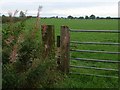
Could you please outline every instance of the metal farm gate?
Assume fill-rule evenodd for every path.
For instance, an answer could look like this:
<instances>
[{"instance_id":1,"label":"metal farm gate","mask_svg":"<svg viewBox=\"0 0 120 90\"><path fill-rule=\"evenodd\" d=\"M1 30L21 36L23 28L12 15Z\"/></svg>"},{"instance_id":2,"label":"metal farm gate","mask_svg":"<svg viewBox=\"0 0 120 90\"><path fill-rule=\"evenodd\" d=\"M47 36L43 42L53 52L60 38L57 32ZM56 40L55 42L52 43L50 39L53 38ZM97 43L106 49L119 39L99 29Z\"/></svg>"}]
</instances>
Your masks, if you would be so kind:
<instances>
[{"instance_id":1,"label":"metal farm gate","mask_svg":"<svg viewBox=\"0 0 120 90\"><path fill-rule=\"evenodd\" d=\"M63 71L70 74L85 75L90 76L105 77L114 78L118 78L118 75L120 75L120 69L119 71L120 65L120 61L118 60L108 60L104 59L106 60L94 59L86 58L74 57L74 58L69 55L73 52L91 53L106 54L111 54L113 56L114 54L119 56L120 54L120 52L119 51L115 52L106 51L102 50L83 50L75 49L71 49L71 44L81 45L85 44L94 45L100 45L117 46L119 49L120 43L116 42L117 43L109 42L82 42L75 40L77 41L72 41L70 40L71 36L70 34L74 33L73 32L78 34L79 33L87 33L85 32L91 33L95 32L96 33L106 33L107 36L107 33L116 33L116 34L120 33L120 31L116 30L78 30L70 29L66 26L62 26L61 29L61 33L60 38L58 35L58 43L60 40L60 45L57 46L60 47L60 59L59 58L58 60L59 64L60 62L61 63L60 67L62 68L62 72ZM86 66L80 65L82 66L72 65L70 64L71 60L83 61L87 61L87 63L91 62L95 62L108 63L108 64L110 63L117 64L115 65L119 67L117 69L109 68L102 68L96 67ZM105 71L111 71L116 73L117 74L116 76L112 75L113 76L109 75L105 75L93 74L87 73L75 72L71 72L70 68L79 68L88 69L92 70L90 69ZM59 61L59 60L61 61L59 62Z\"/></svg>"}]
</instances>

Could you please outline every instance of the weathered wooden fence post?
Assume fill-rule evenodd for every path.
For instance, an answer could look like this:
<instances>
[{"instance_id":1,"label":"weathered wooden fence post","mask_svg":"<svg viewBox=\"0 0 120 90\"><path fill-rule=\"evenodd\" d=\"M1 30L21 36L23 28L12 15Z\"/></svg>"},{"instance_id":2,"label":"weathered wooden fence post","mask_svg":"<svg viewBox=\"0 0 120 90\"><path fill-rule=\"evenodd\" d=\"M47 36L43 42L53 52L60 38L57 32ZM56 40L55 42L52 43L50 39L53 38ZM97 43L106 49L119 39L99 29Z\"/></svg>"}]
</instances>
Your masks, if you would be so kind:
<instances>
[{"instance_id":1,"label":"weathered wooden fence post","mask_svg":"<svg viewBox=\"0 0 120 90\"><path fill-rule=\"evenodd\" d=\"M50 59L51 56L55 56L55 35L54 26L52 25L42 25L42 30L41 28L42 36L42 43L44 48L43 53L43 58L49 57Z\"/></svg>"},{"instance_id":2,"label":"weathered wooden fence post","mask_svg":"<svg viewBox=\"0 0 120 90\"><path fill-rule=\"evenodd\" d=\"M61 26L61 30L60 43L60 60L61 64L60 62L61 70L65 73L69 73L69 65L70 53L70 49L69 51L70 47L70 37L69 28L66 26Z\"/></svg>"}]
</instances>

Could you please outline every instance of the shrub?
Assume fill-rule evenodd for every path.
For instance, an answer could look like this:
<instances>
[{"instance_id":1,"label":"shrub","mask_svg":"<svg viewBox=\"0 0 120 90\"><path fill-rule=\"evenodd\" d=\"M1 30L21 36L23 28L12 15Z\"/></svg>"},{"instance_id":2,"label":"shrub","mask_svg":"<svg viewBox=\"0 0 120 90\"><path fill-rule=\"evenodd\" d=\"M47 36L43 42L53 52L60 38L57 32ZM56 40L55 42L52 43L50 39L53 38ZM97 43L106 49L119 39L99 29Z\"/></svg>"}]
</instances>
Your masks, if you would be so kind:
<instances>
[{"instance_id":1,"label":"shrub","mask_svg":"<svg viewBox=\"0 0 120 90\"><path fill-rule=\"evenodd\" d=\"M2 54L3 60L3 89L6 88L8 89L13 88L43 88L50 87L59 80L61 79L60 74L56 68L56 63L55 59L51 54L51 57L47 57L45 60L42 56L43 55L42 53L43 49L40 40L38 43L38 41L40 37L39 35L37 38L36 33L40 32L39 31L39 11L38 14L35 26L33 30L26 34L24 31L25 31L25 20L27 19L21 19L23 20L18 23L14 23L12 16L10 22L11 23L6 24L2 32L3 36L3 56ZM40 9L37 10L40 11Z\"/></svg>"}]
</instances>

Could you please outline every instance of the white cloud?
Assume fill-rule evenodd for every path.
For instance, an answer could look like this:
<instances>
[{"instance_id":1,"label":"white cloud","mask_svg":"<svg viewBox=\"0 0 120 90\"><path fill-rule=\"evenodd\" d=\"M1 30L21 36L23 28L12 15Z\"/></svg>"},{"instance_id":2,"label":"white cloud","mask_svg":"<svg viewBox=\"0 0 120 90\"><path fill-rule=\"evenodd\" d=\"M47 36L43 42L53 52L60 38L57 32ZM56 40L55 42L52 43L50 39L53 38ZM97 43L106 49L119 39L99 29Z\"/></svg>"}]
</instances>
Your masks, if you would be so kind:
<instances>
[{"instance_id":1,"label":"white cloud","mask_svg":"<svg viewBox=\"0 0 120 90\"><path fill-rule=\"evenodd\" d=\"M82 16L94 14L98 16L118 16L117 10L115 10L116 8L117 7L111 8L104 6L103 7L99 7L95 8L97 7L87 8L77 8L71 9L73 8L69 9L59 10L54 10L50 12L55 14L67 16L68 15L78 16Z\"/></svg>"},{"instance_id":2,"label":"white cloud","mask_svg":"<svg viewBox=\"0 0 120 90\"><path fill-rule=\"evenodd\" d=\"M2 0L0 3L1 8L0 11L1 12L4 14L5 14L9 11L10 11L14 12L16 9L19 10L24 10L22 11L28 10L28 14L31 15L29 14L34 15L36 15L37 9L39 5L42 5L43 6L42 13L41 11L42 16L47 16L52 15L52 16L56 15L65 16L72 15L77 16L81 16L94 14L100 16L118 16L118 1L120 0L98 0L100 1L96 0Z\"/></svg>"},{"instance_id":3,"label":"white cloud","mask_svg":"<svg viewBox=\"0 0 120 90\"><path fill-rule=\"evenodd\" d=\"M99 5L94 5L87 7L73 7L67 8L67 7L63 9L58 8L60 9L54 9L49 12L54 13L54 15L59 15L66 16L70 15L77 16L82 16L94 14L98 16L112 16L117 17L118 15L118 7L115 3L111 4L112 3L108 4L110 3L102 3ZM44 14L44 13L45 12L41 13Z\"/></svg>"}]
</instances>

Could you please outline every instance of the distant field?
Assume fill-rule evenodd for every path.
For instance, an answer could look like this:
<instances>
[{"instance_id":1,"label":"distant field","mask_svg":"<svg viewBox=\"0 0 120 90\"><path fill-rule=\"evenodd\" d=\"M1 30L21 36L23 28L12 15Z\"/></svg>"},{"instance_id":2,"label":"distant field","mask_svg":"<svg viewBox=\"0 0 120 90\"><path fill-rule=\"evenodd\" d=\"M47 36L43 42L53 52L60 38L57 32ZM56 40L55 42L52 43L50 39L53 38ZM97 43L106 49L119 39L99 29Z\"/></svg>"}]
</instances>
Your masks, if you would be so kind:
<instances>
[{"instance_id":1,"label":"distant field","mask_svg":"<svg viewBox=\"0 0 120 90\"><path fill-rule=\"evenodd\" d=\"M69 28L76 29L96 30L118 30L118 21L116 20L80 20L58 19L41 19L40 24L41 26L42 24L49 25L54 25L55 27L55 32L56 36L60 34L60 26L65 25L69 27ZM65 81L55 85L55 86L60 87L71 87L88 88L101 88L118 87L118 81L117 79L107 78L101 78L89 76L75 75L69 75L67 79L65 79ZM118 41L118 34L104 33L71 33L71 41L89 42L113 42L117 43ZM80 53L76 52L70 54L72 58L83 58L100 59L117 60L118 60L118 55L107 54L91 53ZM115 52L119 51L117 46L105 45L81 45L71 44L72 47L70 47L74 49L89 50L98 50ZM116 69L118 68L118 64L114 64L97 62L93 62L77 61L71 61L70 64L72 65L85 66L89 66L103 68L111 68ZM88 69L79 69L71 68L70 71L82 73L100 74L107 75L116 75L117 77L117 73L108 71L104 71ZM26 30L30 30L33 28L30 28L34 25L35 19L31 19L27 20Z\"/></svg>"},{"instance_id":2,"label":"distant field","mask_svg":"<svg viewBox=\"0 0 120 90\"><path fill-rule=\"evenodd\" d=\"M69 28L78 29L90 29L103 30L101 29L105 30L109 30L107 29L111 30L115 30L118 29L118 20L84 20L76 19L78 20L72 19L74 20L64 19L41 19L41 20L40 24L44 24L55 25L56 33L56 34L60 34L58 33L60 29L61 24L62 25L65 25L69 27ZM27 27L30 28L33 24L34 26L33 22L34 24L35 20L33 17L31 20L30 18L27 22L28 25L31 25Z\"/></svg>"}]
</instances>

